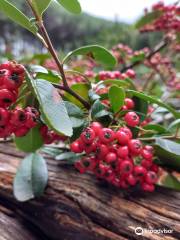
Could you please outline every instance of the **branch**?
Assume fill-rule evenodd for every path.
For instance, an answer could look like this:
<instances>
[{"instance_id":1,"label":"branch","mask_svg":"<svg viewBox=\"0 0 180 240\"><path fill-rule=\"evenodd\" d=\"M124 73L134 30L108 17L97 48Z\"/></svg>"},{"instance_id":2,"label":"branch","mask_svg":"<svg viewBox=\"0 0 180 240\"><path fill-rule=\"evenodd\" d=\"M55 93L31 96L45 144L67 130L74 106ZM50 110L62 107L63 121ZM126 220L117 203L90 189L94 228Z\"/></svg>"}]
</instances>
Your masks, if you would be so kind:
<instances>
[{"instance_id":1,"label":"branch","mask_svg":"<svg viewBox=\"0 0 180 240\"><path fill-rule=\"evenodd\" d=\"M152 58L151 57L163 49L168 45L169 41L170 40L165 39L159 43L151 52L147 54L145 58L148 60ZM129 65L128 65L121 69L121 72L125 72L126 71L129 69L133 68L138 65L142 63L142 61L143 63L145 59L138 61Z\"/></svg>"},{"instance_id":2,"label":"branch","mask_svg":"<svg viewBox=\"0 0 180 240\"><path fill-rule=\"evenodd\" d=\"M62 90L64 90L73 96L77 99L83 104L85 108L90 109L90 104L84 99L71 89L68 84L63 67L53 46L49 36L43 23L41 16L38 15L38 14L32 5L31 0L27 0L27 2L31 9L35 17L40 31L43 37L46 44L45 45L45 46L48 50L56 63L57 66L61 75L63 83L64 89Z\"/></svg>"}]
</instances>

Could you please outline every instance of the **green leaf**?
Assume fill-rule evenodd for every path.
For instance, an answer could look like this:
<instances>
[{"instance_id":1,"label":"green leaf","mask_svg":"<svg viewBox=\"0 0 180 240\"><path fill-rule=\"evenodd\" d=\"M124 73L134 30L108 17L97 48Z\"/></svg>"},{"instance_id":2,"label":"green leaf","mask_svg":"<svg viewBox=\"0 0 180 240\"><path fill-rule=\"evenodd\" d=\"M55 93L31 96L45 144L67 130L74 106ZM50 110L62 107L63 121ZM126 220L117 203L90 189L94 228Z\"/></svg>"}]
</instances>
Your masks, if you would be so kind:
<instances>
[{"instance_id":1,"label":"green leaf","mask_svg":"<svg viewBox=\"0 0 180 240\"><path fill-rule=\"evenodd\" d=\"M164 165L177 171L180 171L180 144L177 143L172 141L160 138L157 138L155 144L155 151L156 155L157 155Z\"/></svg>"},{"instance_id":2,"label":"green leaf","mask_svg":"<svg viewBox=\"0 0 180 240\"><path fill-rule=\"evenodd\" d=\"M106 109L104 105L98 100L96 100L92 107L91 111L91 115L92 119L97 119L105 116L109 116L110 114Z\"/></svg>"},{"instance_id":3,"label":"green leaf","mask_svg":"<svg viewBox=\"0 0 180 240\"><path fill-rule=\"evenodd\" d=\"M92 102L97 101L95 100L100 99L100 96L97 94L91 89L89 91L89 97Z\"/></svg>"},{"instance_id":4,"label":"green leaf","mask_svg":"<svg viewBox=\"0 0 180 240\"><path fill-rule=\"evenodd\" d=\"M162 126L158 124L149 124L145 126L144 125L143 129L148 130L152 130L160 134L166 133L167 131L167 129Z\"/></svg>"},{"instance_id":5,"label":"green leaf","mask_svg":"<svg viewBox=\"0 0 180 240\"><path fill-rule=\"evenodd\" d=\"M19 201L23 202L35 198L33 197L38 197L42 195L47 184L48 178L48 173L46 163L44 159L41 155L34 153L28 156L23 160L22 161L19 167L14 180L13 189L15 198Z\"/></svg>"},{"instance_id":6,"label":"green leaf","mask_svg":"<svg viewBox=\"0 0 180 240\"><path fill-rule=\"evenodd\" d=\"M77 49L71 52L65 57L63 61L64 63L68 61L72 56L83 55L89 55L87 56L91 57L100 63L106 66L107 67L113 68L116 64L116 60L114 56L106 49L100 46L96 45L88 45L90 46L85 46Z\"/></svg>"},{"instance_id":7,"label":"green leaf","mask_svg":"<svg viewBox=\"0 0 180 240\"><path fill-rule=\"evenodd\" d=\"M118 80L114 79L112 80L106 80L102 82L103 85L107 85L111 84L116 85L120 87L127 87L131 85L130 83L125 80Z\"/></svg>"},{"instance_id":8,"label":"green leaf","mask_svg":"<svg viewBox=\"0 0 180 240\"><path fill-rule=\"evenodd\" d=\"M22 151L27 152L34 152L40 148L44 143L39 130L39 126L37 126L33 128L28 132L28 134L23 137L15 137L15 141L16 147Z\"/></svg>"},{"instance_id":9,"label":"green leaf","mask_svg":"<svg viewBox=\"0 0 180 240\"><path fill-rule=\"evenodd\" d=\"M49 155L54 158L58 155L60 155L62 152L62 150L56 147L54 147L50 145L51 146L46 147L48 146L45 147L45 146L41 149L41 153L42 152Z\"/></svg>"},{"instance_id":10,"label":"green leaf","mask_svg":"<svg viewBox=\"0 0 180 240\"><path fill-rule=\"evenodd\" d=\"M37 29L35 25L31 23L29 19L19 10L12 4L5 0L1 0L0 3L0 11L2 12L8 17L12 20L28 30L34 34L38 33L37 32Z\"/></svg>"},{"instance_id":11,"label":"green leaf","mask_svg":"<svg viewBox=\"0 0 180 240\"><path fill-rule=\"evenodd\" d=\"M124 104L125 97L125 93L123 89L119 87L115 86L112 86L109 90L109 98L112 108L115 113L119 111L120 109Z\"/></svg>"},{"instance_id":12,"label":"green leaf","mask_svg":"<svg viewBox=\"0 0 180 240\"><path fill-rule=\"evenodd\" d=\"M79 84L75 84L71 86L71 89L86 100L87 101L89 102L90 98L89 100L89 96L88 93L90 88L89 84L81 83L77 83ZM65 93L64 95L65 99L69 101L82 108L84 107L77 99L68 93Z\"/></svg>"},{"instance_id":13,"label":"green leaf","mask_svg":"<svg viewBox=\"0 0 180 240\"><path fill-rule=\"evenodd\" d=\"M44 13L50 4L51 0L32 0L32 4L35 9L40 16Z\"/></svg>"},{"instance_id":14,"label":"green leaf","mask_svg":"<svg viewBox=\"0 0 180 240\"><path fill-rule=\"evenodd\" d=\"M139 20L135 25L136 28L140 28L146 25L147 24L148 24L155 20L159 18L163 13L163 12L158 10L156 11L155 11L148 13Z\"/></svg>"},{"instance_id":15,"label":"green leaf","mask_svg":"<svg viewBox=\"0 0 180 240\"><path fill-rule=\"evenodd\" d=\"M56 0L58 3L62 5L65 9L74 14L80 14L81 12L81 8L80 4L78 0Z\"/></svg>"},{"instance_id":16,"label":"green leaf","mask_svg":"<svg viewBox=\"0 0 180 240\"><path fill-rule=\"evenodd\" d=\"M174 127L179 128L180 126L180 119L178 119L174 121L169 125L168 130L170 130L174 128Z\"/></svg>"},{"instance_id":17,"label":"green leaf","mask_svg":"<svg viewBox=\"0 0 180 240\"><path fill-rule=\"evenodd\" d=\"M73 132L72 128L72 124L67 112L64 102L60 96L57 89L50 83L48 81L40 79L36 80L32 79L30 75L27 72L27 79L26 77L27 82L30 86L32 88L33 92L39 103L42 116L45 122L48 126L48 127L52 129L56 132L67 136L71 136Z\"/></svg>"},{"instance_id":18,"label":"green leaf","mask_svg":"<svg viewBox=\"0 0 180 240\"><path fill-rule=\"evenodd\" d=\"M66 153L62 153L56 156L55 159L59 161L64 161L65 160L69 162L67 163L73 163L78 159L80 158L79 155L72 152L64 152Z\"/></svg>"},{"instance_id":19,"label":"green leaf","mask_svg":"<svg viewBox=\"0 0 180 240\"><path fill-rule=\"evenodd\" d=\"M174 108L173 109L170 105L166 104L160 100L152 96L147 95L143 93L132 90L127 90L127 93L132 94L132 95L140 98L150 102L150 103L154 103L166 109L173 114L175 118L179 118L180 116L180 112L177 112Z\"/></svg>"},{"instance_id":20,"label":"green leaf","mask_svg":"<svg viewBox=\"0 0 180 240\"><path fill-rule=\"evenodd\" d=\"M133 63L134 63L142 61L145 59L145 53L143 52L137 55L135 55L129 60Z\"/></svg>"},{"instance_id":21,"label":"green leaf","mask_svg":"<svg viewBox=\"0 0 180 240\"><path fill-rule=\"evenodd\" d=\"M61 78L59 74L55 71L50 70L45 73L41 72L38 72L36 77L37 79L41 79L46 80L52 83L56 83L59 84L61 80Z\"/></svg>"},{"instance_id":22,"label":"green leaf","mask_svg":"<svg viewBox=\"0 0 180 240\"><path fill-rule=\"evenodd\" d=\"M133 109L137 112L142 114L139 114L140 120L143 121L145 120L148 110L148 103L147 101L143 99L138 97L134 97L133 99L135 104L135 109Z\"/></svg>"},{"instance_id":23,"label":"green leaf","mask_svg":"<svg viewBox=\"0 0 180 240\"><path fill-rule=\"evenodd\" d=\"M176 35L176 39L177 43L180 43L180 32L177 32Z\"/></svg>"},{"instance_id":24,"label":"green leaf","mask_svg":"<svg viewBox=\"0 0 180 240\"><path fill-rule=\"evenodd\" d=\"M84 123L85 122L84 115L83 111L78 107L72 103L68 102L64 102L69 116L71 120L73 127L73 128L77 128L82 126Z\"/></svg>"},{"instance_id":25,"label":"green leaf","mask_svg":"<svg viewBox=\"0 0 180 240\"><path fill-rule=\"evenodd\" d=\"M31 72L36 73L43 73L47 74L48 72L49 71L45 68L39 65L30 65L29 67Z\"/></svg>"},{"instance_id":26,"label":"green leaf","mask_svg":"<svg viewBox=\"0 0 180 240\"><path fill-rule=\"evenodd\" d=\"M180 181L178 181L178 179L171 174L169 174L163 179L162 184L162 186L174 189L174 190L178 190L179 192L180 188Z\"/></svg>"}]
</instances>

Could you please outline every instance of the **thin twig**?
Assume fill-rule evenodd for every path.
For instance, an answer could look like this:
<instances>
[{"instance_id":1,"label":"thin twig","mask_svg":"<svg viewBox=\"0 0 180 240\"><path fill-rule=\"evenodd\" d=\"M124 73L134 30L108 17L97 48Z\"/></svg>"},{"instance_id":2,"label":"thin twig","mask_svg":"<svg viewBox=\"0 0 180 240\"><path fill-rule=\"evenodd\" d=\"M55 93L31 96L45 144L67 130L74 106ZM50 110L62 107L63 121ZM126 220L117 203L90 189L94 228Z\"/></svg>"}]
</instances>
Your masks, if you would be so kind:
<instances>
[{"instance_id":1,"label":"thin twig","mask_svg":"<svg viewBox=\"0 0 180 240\"><path fill-rule=\"evenodd\" d=\"M162 41L151 51L151 52L146 55L145 59L148 59L146 60L151 59L151 57L163 49L168 45L169 41L166 39ZM122 72L124 72L128 70L129 69L133 68L138 65L142 63L144 60L144 59L139 61L138 61L126 66L127 67L122 68L121 71Z\"/></svg>"},{"instance_id":2,"label":"thin twig","mask_svg":"<svg viewBox=\"0 0 180 240\"><path fill-rule=\"evenodd\" d=\"M90 109L90 105L85 99L80 96L70 88L66 79L65 73L63 67L53 46L49 36L43 23L41 16L38 15L36 11L32 5L32 4L30 0L27 0L27 2L29 5L36 19L38 27L39 27L39 31L41 32L42 36L44 39L46 44L45 45L45 46L48 50L53 58L58 68L62 78L64 89L65 91L69 93L77 99L83 104L85 108Z\"/></svg>"}]
</instances>

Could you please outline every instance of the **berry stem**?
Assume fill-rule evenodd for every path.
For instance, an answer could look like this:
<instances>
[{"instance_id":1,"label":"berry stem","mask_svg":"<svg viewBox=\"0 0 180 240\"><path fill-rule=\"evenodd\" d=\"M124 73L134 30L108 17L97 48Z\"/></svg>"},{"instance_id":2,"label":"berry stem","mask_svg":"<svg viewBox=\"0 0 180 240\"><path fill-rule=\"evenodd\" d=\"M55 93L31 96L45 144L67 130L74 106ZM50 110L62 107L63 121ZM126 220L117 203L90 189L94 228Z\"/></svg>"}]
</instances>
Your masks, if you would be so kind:
<instances>
[{"instance_id":1,"label":"berry stem","mask_svg":"<svg viewBox=\"0 0 180 240\"><path fill-rule=\"evenodd\" d=\"M63 66L60 61L56 52L54 48L48 33L43 23L43 21L41 17L36 11L33 6L31 2L31 0L27 0L27 2L31 9L36 19L37 23L38 26L41 33L46 44L44 44L44 45L50 53L54 60L58 68L62 78L63 84L63 90L67 92L73 96L77 99L83 104L85 108L90 109L90 104L84 99L71 89L68 84L65 74Z\"/></svg>"}]
</instances>

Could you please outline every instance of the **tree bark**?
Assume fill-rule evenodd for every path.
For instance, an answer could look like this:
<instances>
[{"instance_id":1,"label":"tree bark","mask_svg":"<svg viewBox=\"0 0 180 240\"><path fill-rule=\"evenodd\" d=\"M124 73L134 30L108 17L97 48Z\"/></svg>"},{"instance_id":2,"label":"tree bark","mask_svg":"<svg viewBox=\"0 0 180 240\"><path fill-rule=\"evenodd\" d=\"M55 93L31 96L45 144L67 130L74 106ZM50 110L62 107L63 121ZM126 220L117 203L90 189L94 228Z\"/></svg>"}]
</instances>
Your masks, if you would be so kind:
<instances>
[{"instance_id":1,"label":"tree bark","mask_svg":"<svg viewBox=\"0 0 180 240\"><path fill-rule=\"evenodd\" d=\"M24 154L16 150L12 144L0 144L0 240L25 240L23 239L34 240L38 239L42 240L46 239L59 240L102 240L147 239L158 240L163 239L171 240L180 238L180 193L158 187L154 193L130 192L120 190L99 181L89 174L80 175L73 167L54 160L47 156L46 157L48 163L49 177L49 182L45 193L41 198L30 201L26 203L20 203L15 200L12 193L12 182L17 168ZM145 229L167 229L172 230L172 233L151 233L144 231L143 236L137 235L134 229L138 227ZM18 233L20 237L15 237Z\"/></svg>"}]
</instances>

